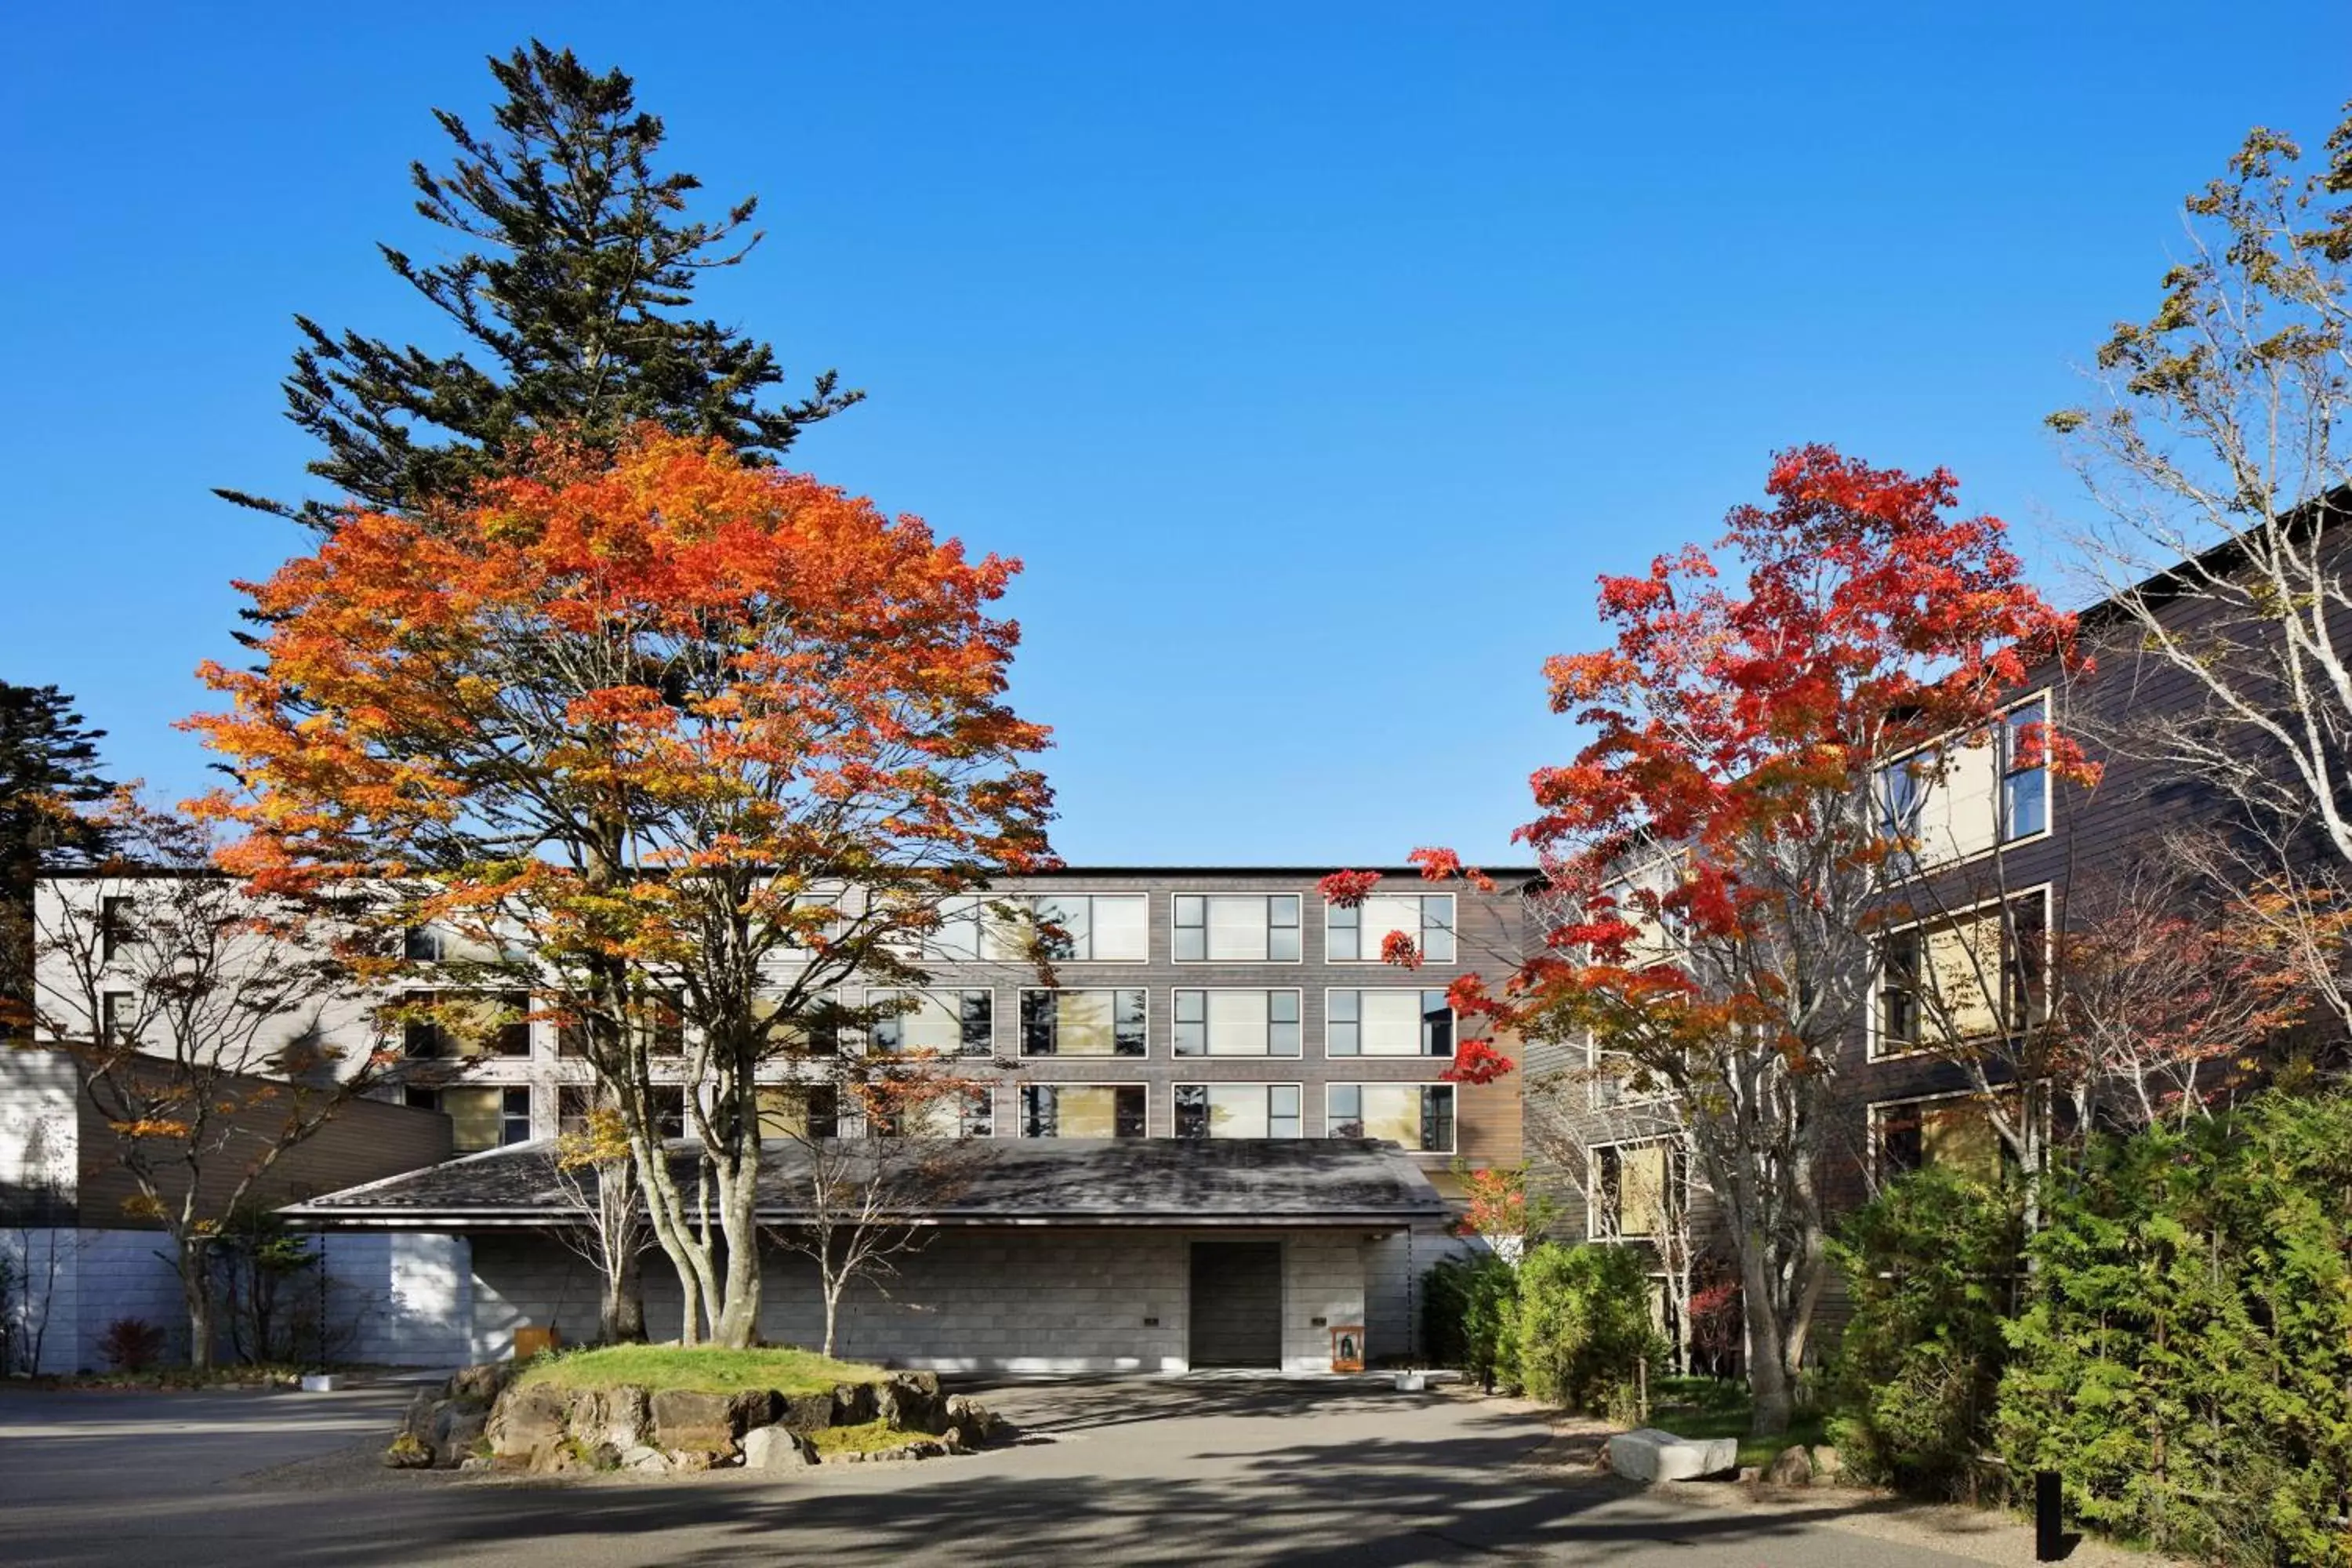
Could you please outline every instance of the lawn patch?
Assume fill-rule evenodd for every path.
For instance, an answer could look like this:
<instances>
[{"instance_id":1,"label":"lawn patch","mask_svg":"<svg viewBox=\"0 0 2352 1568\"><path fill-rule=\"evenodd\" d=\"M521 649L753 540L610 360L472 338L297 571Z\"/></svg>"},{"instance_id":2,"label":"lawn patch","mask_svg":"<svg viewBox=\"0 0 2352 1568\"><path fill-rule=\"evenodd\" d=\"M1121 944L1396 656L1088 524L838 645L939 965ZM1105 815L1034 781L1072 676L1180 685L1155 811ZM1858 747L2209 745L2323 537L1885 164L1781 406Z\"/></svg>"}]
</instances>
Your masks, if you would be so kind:
<instances>
[{"instance_id":1,"label":"lawn patch","mask_svg":"<svg viewBox=\"0 0 2352 1568\"><path fill-rule=\"evenodd\" d=\"M1741 1384L1697 1377L1675 1377L1658 1380L1654 1386L1649 1424L1685 1438L1737 1437L1739 1441L1738 1466L1766 1467L1782 1449L1793 1446L1811 1447L1824 1443L1825 1416L1812 1412L1798 1415L1786 1433L1767 1437L1749 1436L1753 1405L1748 1390Z\"/></svg>"},{"instance_id":2,"label":"lawn patch","mask_svg":"<svg viewBox=\"0 0 2352 1568\"><path fill-rule=\"evenodd\" d=\"M879 1383L887 1375L878 1367L831 1359L813 1352L793 1348L731 1350L709 1347L618 1345L560 1352L537 1359L517 1378L517 1387L545 1386L571 1390L635 1387L653 1392L674 1391L715 1394L776 1391L788 1396L828 1391L841 1384Z\"/></svg>"}]
</instances>

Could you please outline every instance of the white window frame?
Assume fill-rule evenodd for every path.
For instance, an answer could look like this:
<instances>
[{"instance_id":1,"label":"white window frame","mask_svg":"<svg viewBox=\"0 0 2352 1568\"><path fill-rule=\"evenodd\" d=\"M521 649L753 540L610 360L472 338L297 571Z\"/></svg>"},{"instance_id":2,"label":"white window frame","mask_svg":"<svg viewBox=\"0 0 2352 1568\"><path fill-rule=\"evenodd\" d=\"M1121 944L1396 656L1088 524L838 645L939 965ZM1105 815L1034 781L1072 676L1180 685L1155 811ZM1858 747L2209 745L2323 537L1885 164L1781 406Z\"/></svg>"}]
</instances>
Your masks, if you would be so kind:
<instances>
[{"instance_id":1,"label":"white window frame","mask_svg":"<svg viewBox=\"0 0 2352 1568\"><path fill-rule=\"evenodd\" d=\"M1435 893L1394 891L1376 888L1365 898L1413 898L1423 900L1423 911L1414 942L1425 964L1454 968L1461 967L1460 899L1453 892ZM1454 937L1454 954L1445 959L1430 959L1425 951L1425 937L1428 930L1427 901L1443 899L1449 910L1445 928ZM1326 963L1336 965L1381 965L1385 962L1376 950L1368 956L1361 953L1360 903L1350 907L1359 910L1359 957L1346 960L1332 955L1332 917L1341 907L1328 900L1324 900Z\"/></svg>"},{"instance_id":2,"label":"white window frame","mask_svg":"<svg viewBox=\"0 0 2352 1568\"><path fill-rule=\"evenodd\" d=\"M1866 1103L1866 1148L1871 1173L1880 1175L1880 1163L1883 1159L1882 1127L1887 1112L1958 1102L1970 1102L1981 1106L1988 1097L1979 1090L1964 1089L1900 1096ZM2011 1158L2006 1146L1990 1125L1988 1110L1988 1128L1996 1146L1997 1158L2005 1163ZM1996 1087L1991 1099L2014 1091L2014 1086Z\"/></svg>"},{"instance_id":3,"label":"white window frame","mask_svg":"<svg viewBox=\"0 0 2352 1568\"><path fill-rule=\"evenodd\" d=\"M1213 1095L1217 1089L1255 1089L1265 1092L1287 1088L1298 1094L1298 1109L1296 1118L1299 1125L1298 1138L1305 1138L1305 1085L1303 1081L1204 1078L1172 1083L1170 1087L1170 1137L1181 1137L1177 1131L1177 1097L1186 1089L1200 1088ZM1226 1138L1221 1140L1212 1131L1203 1134L1199 1141L1253 1142L1272 1140L1276 1135L1270 1132L1262 1140L1252 1138ZM1267 1117L1269 1124L1273 1119L1269 1107Z\"/></svg>"},{"instance_id":4,"label":"white window frame","mask_svg":"<svg viewBox=\"0 0 2352 1568\"><path fill-rule=\"evenodd\" d=\"M1612 1234L1601 1227L1601 1155L1607 1151L1619 1153L1622 1205L1622 1154L1625 1150L1659 1146L1665 1151L1669 1184L1678 1175L1683 1215L1686 1226L1690 1223L1694 1177L1690 1154L1675 1134L1664 1133L1647 1136L1626 1137L1591 1144L1587 1151L1588 1164L1585 1211L1586 1230L1588 1241L1654 1243L1657 1234L1654 1230L1636 1233L1619 1231Z\"/></svg>"},{"instance_id":5,"label":"white window frame","mask_svg":"<svg viewBox=\"0 0 2352 1568\"><path fill-rule=\"evenodd\" d=\"M1133 958L1055 958L1050 961L1056 965L1139 966L1150 963L1151 943L1150 895L1150 891L1075 888L1066 891L1027 889L970 895L975 919L984 916L989 904L1024 904L1034 921L1036 901L1050 900L1057 900L1114 899L1133 900L1141 906L1142 950ZM988 926L983 918L979 927L974 958L927 955L929 963L1023 963L1025 955L987 952ZM1094 925L1089 910L1089 942Z\"/></svg>"},{"instance_id":6,"label":"white window frame","mask_svg":"<svg viewBox=\"0 0 2352 1568\"><path fill-rule=\"evenodd\" d=\"M1430 992L1444 995L1448 988L1436 986L1340 986L1325 988L1324 1060L1340 1062L1383 1061L1453 1061L1458 1058L1463 1046L1459 1012L1449 1004L1445 1010L1449 1016L1452 1049L1442 1056L1417 1049L1411 1054L1367 1052L1361 1049L1361 1018L1360 997L1367 993L1410 994L1418 997ZM1359 996L1359 1051L1353 1055L1336 1055L1330 1050L1331 997L1344 992Z\"/></svg>"},{"instance_id":7,"label":"white window frame","mask_svg":"<svg viewBox=\"0 0 2352 1568\"><path fill-rule=\"evenodd\" d=\"M1865 1061L1898 1060L1935 1054L1943 1047L1925 1042L1890 1049L1884 1035L1882 994L1886 974L1881 944L1904 932L1966 922L1984 910L2038 897L2042 902L2043 941L2042 974L2051 975L2055 958L2053 882L2042 881L2005 893L1993 894L1949 910L1936 912L1875 931L1865 1015Z\"/></svg>"},{"instance_id":8,"label":"white window frame","mask_svg":"<svg viewBox=\"0 0 2352 1568\"><path fill-rule=\"evenodd\" d=\"M1150 1059L1152 1006L1150 987L1143 985L1094 984L1060 987L1025 986L1016 988L1013 1022L1014 1057L1024 1061L1047 1061L1068 1060L1087 1062L1108 1061L1139 1062ZM1034 994L1060 995L1075 993L1100 993L1115 995L1122 992L1140 993L1144 1000L1143 1012L1144 1050L1139 1055L1066 1056L1061 1053L1032 1056L1027 1050L1024 1024L1022 1016L1027 997ZM1116 1004L1114 1000L1114 1027L1116 1031Z\"/></svg>"},{"instance_id":9,"label":"white window frame","mask_svg":"<svg viewBox=\"0 0 2352 1568\"><path fill-rule=\"evenodd\" d=\"M1076 1089L1138 1089L1143 1096L1143 1131L1133 1141L1141 1141L1151 1137L1152 1108L1151 1086L1148 1081L1101 1079L1054 1079L1028 1078L1014 1081L1013 1105L1016 1125L1011 1136L1025 1140L1034 1138L1025 1130L1026 1112L1022 1099L1032 1089L1059 1091ZM1046 1141L1040 1135L1034 1141ZM1119 1141L1115 1133L1112 1141Z\"/></svg>"},{"instance_id":10,"label":"white window frame","mask_svg":"<svg viewBox=\"0 0 2352 1568\"><path fill-rule=\"evenodd\" d=\"M1368 1089L1442 1089L1453 1093L1453 1114L1448 1121L1454 1135L1450 1146L1444 1149L1407 1149L1406 1153L1453 1156L1458 1152L1461 1142L1462 1097L1459 1085L1437 1079L1348 1079L1325 1081L1325 1138L1332 1137L1331 1090L1339 1088L1350 1088L1361 1091Z\"/></svg>"},{"instance_id":11,"label":"white window frame","mask_svg":"<svg viewBox=\"0 0 2352 1568\"><path fill-rule=\"evenodd\" d=\"M1170 987L1171 1000L1168 1034L1170 1060L1180 1062L1223 1060L1245 1061L1297 1061L1305 1059L1304 988L1294 986L1231 986L1176 985ZM1270 1049L1261 1052L1217 1052L1209 1047L1207 1008L1205 1003L1202 1022L1204 1050L1198 1054L1179 1054L1175 1039L1181 1009L1177 1001L1178 993L1197 992L1205 995L1213 994L1272 995L1287 993L1297 999L1299 1049L1296 1054L1278 1054ZM1268 1045L1274 1022L1268 1008Z\"/></svg>"},{"instance_id":12,"label":"white window frame","mask_svg":"<svg viewBox=\"0 0 2352 1568\"><path fill-rule=\"evenodd\" d=\"M2048 837L2054 830L2054 801L2052 789L2046 737L2058 732L2054 689L2046 685L2011 700L1988 718L1982 727L1994 731L1991 788L1992 843L1982 848L1958 855L1930 857L1925 841L1909 853L1911 875L1943 871ZM2011 714L2038 702L2044 707L2045 756L2039 769L2042 827L2030 834L2009 837L2006 782L2010 773L2013 731L2010 721ZM1886 793L1888 776L1923 752L1940 750L1976 731L1973 726L1928 740L1877 765L1871 784L1874 808L1883 823L1891 816ZM1915 812L1925 798L1924 795L1914 801ZM1916 822L1907 826L1916 837Z\"/></svg>"},{"instance_id":13,"label":"white window frame","mask_svg":"<svg viewBox=\"0 0 2352 1568\"><path fill-rule=\"evenodd\" d=\"M1182 889L1171 890L1168 895L1170 963L1176 965L1227 965L1257 964L1293 966L1304 964L1307 894L1287 889ZM1177 900L1185 898L1248 900L1292 899L1299 904L1299 956L1294 959L1257 958L1221 958L1206 956L1195 960L1177 957ZM1268 931L1273 929L1269 910ZM1208 926L1203 923L1204 942Z\"/></svg>"},{"instance_id":14,"label":"white window frame","mask_svg":"<svg viewBox=\"0 0 2352 1568\"><path fill-rule=\"evenodd\" d=\"M986 985L961 985L952 984L871 986L863 988L860 997L861 1008L871 1010L879 1001L910 994L929 997L982 991L990 994L988 1048L983 1052L964 1051L960 1036L958 1049L946 1055L951 1059L958 1058L973 1060L992 1059L997 1054L1000 1010L995 1006L994 987ZM878 1055L897 1055L901 1047L884 1047L874 1038L874 1023L867 1024L864 1031L866 1051ZM900 1021L912 1015L900 1012L895 1019Z\"/></svg>"}]
</instances>

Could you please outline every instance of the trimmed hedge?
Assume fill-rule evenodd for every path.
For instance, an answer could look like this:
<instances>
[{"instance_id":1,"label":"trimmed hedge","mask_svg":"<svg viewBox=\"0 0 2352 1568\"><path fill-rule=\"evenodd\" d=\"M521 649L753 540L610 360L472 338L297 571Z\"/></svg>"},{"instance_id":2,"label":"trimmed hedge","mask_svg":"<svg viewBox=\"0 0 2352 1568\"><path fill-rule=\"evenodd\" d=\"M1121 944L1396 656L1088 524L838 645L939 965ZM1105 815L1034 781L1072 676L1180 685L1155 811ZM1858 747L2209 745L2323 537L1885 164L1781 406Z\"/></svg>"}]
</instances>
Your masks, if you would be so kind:
<instances>
[{"instance_id":1,"label":"trimmed hedge","mask_svg":"<svg viewBox=\"0 0 2352 1568\"><path fill-rule=\"evenodd\" d=\"M1650 1285L1638 1253L1619 1246L1545 1244L1536 1247L1517 1268L1494 1257L1443 1262L1426 1275L1425 1326L1433 1361L1455 1366L1489 1387L1510 1387L1567 1408L1636 1419L1643 1362L1663 1366L1667 1349L1654 1324Z\"/></svg>"}]
</instances>

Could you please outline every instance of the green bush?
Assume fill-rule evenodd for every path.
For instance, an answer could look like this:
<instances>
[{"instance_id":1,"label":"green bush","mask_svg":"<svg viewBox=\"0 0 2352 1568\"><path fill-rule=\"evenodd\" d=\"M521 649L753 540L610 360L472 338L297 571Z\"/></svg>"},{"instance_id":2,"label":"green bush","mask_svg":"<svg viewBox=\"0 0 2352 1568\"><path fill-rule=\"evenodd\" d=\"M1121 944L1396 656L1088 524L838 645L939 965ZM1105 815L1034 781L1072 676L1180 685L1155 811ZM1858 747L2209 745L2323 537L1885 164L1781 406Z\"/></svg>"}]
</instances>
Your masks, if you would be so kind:
<instances>
[{"instance_id":1,"label":"green bush","mask_svg":"<svg viewBox=\"0 0 2352 1568\"><path fill-rule=\"evenodd\" d=\"M1663 1369L1667 1349L1653 1321L1652 1287L1639 1252L1626 1247L1596 1245L1565 1247L1549 1242L1535 1248L1518 1268L1515 1337L1519 1384L1528 1396L1619 1419L1639 1419L1639 1386L1643 1362Z\"/></svg>"},{"instance_id":2,"label":"green bush","mask_svg":"<svg viewBox=\"0 0 2352 1568\"><path fill-rule=\"evenodd\" d=\"M2072 1511L2087 1524L2178 1554L2231 1564L2352 1564L2352 1535L2341 1521L2352 1499L2352 1098L2302 1099L2275 1091L2183 1133L2159 1131L2095 1142L2077 1177L2051 1184L2028 1305L2011 1328L2011 1361L2000 1386L1997 1426L2001 1450L2015 1470L2059 1470Z\"/></svg>"},{"instance_id":3,"label":"green bush","mask_svg":"<svg viewBox=\"0 0 2352 1568\"><path fill-rule=\"evenodd\" d=\"M1487 1253L1442 1261L1424 1274L1423 1294L1425 1350L1431 1364L1455 1368L1487 1390L1518 1385L1514 1332L1517 1300L1517 1275L1510 1264L1496 1255Z\"/></svg>"},{"instance_id":4,"label":"green bush","mask_svg":"<svg viewBox=\"0 0 2352 1568\"><path fill-rule=\"evenodd\" d=\"M1933 1169L1903 1177L1847 1219L1830 1252L1845 1277L1853 1309L1829 1376L1830 1435L1847 1468L1863 1479L1946 1497L1973 1492L1979 1456L1990 1447L1998 1388L2006 1356L2004 1326L2014 1301L2021 1235L2016 1194Z\"/></svg>"}]
</instances>

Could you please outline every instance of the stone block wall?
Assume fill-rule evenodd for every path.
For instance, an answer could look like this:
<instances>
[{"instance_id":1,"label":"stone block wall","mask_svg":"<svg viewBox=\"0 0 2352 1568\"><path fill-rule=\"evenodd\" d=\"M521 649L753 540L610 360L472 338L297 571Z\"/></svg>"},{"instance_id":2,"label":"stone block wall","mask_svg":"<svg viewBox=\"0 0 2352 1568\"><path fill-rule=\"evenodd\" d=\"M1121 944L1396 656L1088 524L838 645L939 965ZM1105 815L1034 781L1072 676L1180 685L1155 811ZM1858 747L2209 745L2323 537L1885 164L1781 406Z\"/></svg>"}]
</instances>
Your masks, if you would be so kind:
<instances>
[{"instance_id":1,"label":"stone block wall","mask_svg":"<svg viewBox=\"0 0 2352 1568\"><path fill-rule=\"evenodd\" d=\"M167 1237L155 1230L16 1227L0 1229L0 1251L27 1282L8 1304L12 1342L21 1356L39 1339L39 1364L26 1369L55 1375L106 1369L100 1343L111 1321L125 1318L141 1319L164 1330L169 1359L186 1357L186 1315ZM341 1359L388 1365L453 1366L468 1360L472 1273L467 1239L452 1236L349 1233L324 1237L330 1291L329 1313ZM229 1353L225 1334L215 1352Z\"/></svg>"},{"instance_id":2,"label":"stone block wall","mask_svg":"<svg viewBox=\"0 0 2352 1568\"><path fill-rule=\"evenodd\" d=\"M1190 1233L1163 1231L1057 1228L1050 1231L948 1231L917 1252L898 1258L887 1290L856 1286L843 1304L835 1351L845 1357L941 1372L1048 1373L1180 1373L1189 1366ZM516 1327L553 1323L567 1342L585 1342L595 1334L596 1280L586 1264L551 1238L518 1233L479 1235L473 1239L472 1359L491 1361L510 1354ZM1285 1244L1282 1366L1295 1372L1328 1370L1331 1326L1367 1321L1363 1242L1358 1231L1274 1232ZM770 1254L762 1279L761 1336L771 1342L816 1346L823 1338L822 1296L814 1263L779 1251ZM668 1262L656 1252L646 1258L645 1279L648 1331L656 1341L677 1336L680 1300Z\"/></svg>"}]
</instances>

